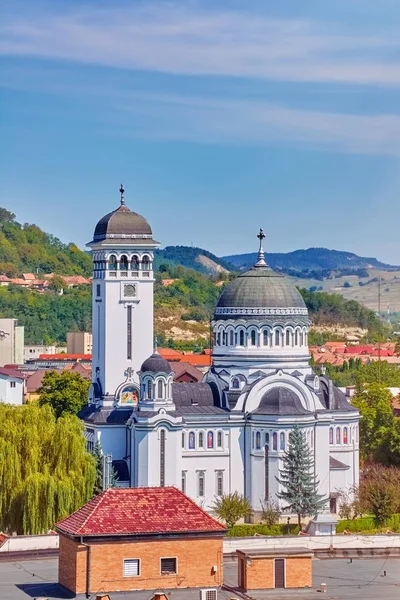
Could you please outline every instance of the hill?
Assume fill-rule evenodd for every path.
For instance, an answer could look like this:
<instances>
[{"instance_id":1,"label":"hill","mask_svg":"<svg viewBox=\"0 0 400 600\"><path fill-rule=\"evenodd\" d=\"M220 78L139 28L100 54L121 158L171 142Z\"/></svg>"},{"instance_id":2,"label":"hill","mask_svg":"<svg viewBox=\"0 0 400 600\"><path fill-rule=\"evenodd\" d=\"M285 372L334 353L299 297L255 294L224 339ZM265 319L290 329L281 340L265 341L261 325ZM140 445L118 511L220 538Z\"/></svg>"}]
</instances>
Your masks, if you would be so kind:
<instances>
[{"instance_id":1,"label":"hill","mask_svg":"<svg viewBox=\"0 0 400 600\"><path fill-rule=\"evenodd\" d=\"M352 270L374 268L378 268L387 270L398 269L398 267L383 263L374 258L361 257L353 253L343 251L331 250L324 248L308 248L286 253L270 253L266 254L266 259L269 265L274 269L282 270L286 272L290 270L300 271L300 272L317 270L342 270L347 269ZM251 267L257 261L257 253L243 254L226 256L221 259L241 270Z\"/></svg>"},{"instance_id":2,"label":"hill","mask_svg":"<svg viewBox=\"0 0 400 600\"><path fill-rule=\"evenodd\" d=\"M203 273L214 273L227 272L235 269L234 267L206 250L197 247L181 246L169 246L160 250L156 250L155 255L155 269L158 270L161 265L177 266L181 265Z\"/></svg>"},{"instance_id":3,"label":"hill","mask_svg":"<svg viewBox=\"0 0 400 600\"><path fill-rule=\"evenodd\" d=\"M4 208L0 208L0 274L4 274L10 277L17 277L24 272L43 273L56 273L62 275L75 275L90 276L92 269L92 263L90 255L82 251L74 243L64 244L55 237L42 231L38 226L26 223L22 225L15 220L15 215Z\"/></svg>"}]
</instances>

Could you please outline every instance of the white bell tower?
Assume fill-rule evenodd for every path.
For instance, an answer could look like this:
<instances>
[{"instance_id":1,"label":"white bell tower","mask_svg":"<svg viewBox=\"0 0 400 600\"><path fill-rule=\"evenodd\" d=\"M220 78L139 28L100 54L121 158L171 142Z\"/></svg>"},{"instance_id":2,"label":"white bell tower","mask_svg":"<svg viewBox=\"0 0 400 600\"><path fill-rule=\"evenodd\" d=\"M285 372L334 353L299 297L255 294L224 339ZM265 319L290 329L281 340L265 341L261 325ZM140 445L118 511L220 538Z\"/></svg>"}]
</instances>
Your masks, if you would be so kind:
<instances>
[{"instance_id":1,"label":"white bell tower","mask_svg":"<svg viewBox=\"0 0 400 600\"><path fill-rule=\"evenodd\" d=\"M137 404L139 396L139 378L138 373L144 360L153 353L153 287L154 283L153 268L154 249L160 245L153 238L151 229L145 218L125 207L124 189L121 184L120 192L121 196L120 205L116 210L104 216L96 226L93 239L88 245L92 250L93 262L93 286L92 327L93 339L92 362L92 385L89 394L89 402L95 402L104 405L132 406Z\"/></svg>"}]
</instances>

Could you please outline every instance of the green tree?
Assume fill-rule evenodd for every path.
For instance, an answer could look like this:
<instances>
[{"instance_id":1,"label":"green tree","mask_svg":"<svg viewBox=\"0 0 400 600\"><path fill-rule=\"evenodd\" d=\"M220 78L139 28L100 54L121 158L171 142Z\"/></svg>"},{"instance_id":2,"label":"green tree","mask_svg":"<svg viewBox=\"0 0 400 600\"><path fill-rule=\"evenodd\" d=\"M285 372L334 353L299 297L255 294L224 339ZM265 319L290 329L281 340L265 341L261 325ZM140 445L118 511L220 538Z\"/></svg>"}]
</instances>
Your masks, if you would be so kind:
<instances>
[{"instance_id":1,"label":"green tree","mask_svg":"<svg viewBox=\"0 0 400 600\"><path fill-rule=\"evenodd\" d=\"M78 373L67 371L63 371L59 373L55 371L48 371L44 376L41 386L37 392L40 394L39 401L40 406L47 404L53 408L56 418L58 418L67 413L76 414L80 411L87 402L88 395L88 391L90 383Z\"/></svg>"},{"instance_id":2,"label":"green tree","mask_svg":"<svg viewBox=\"0 0 400 600\"><path fill-rule=\"evenodd\" d=\"M304 434L298 425L295 425L289 436L289 446L282 459L283 467L279 472L281 476L276 478L284 490L276 495L287 504L285 509L297 514L299 527L301 527L301 518L307 516L312 516L316 514L318 510L323 509L328 500L317 492L319 482L314 473L314 462L311 451L308 445Z\"/></svg>"},{"instance_id":3,"label":"green tree","mask_svg":"<svg viewBox=\"0 0 400 600\"><path fill-rule=\"evenodd\" d=\"M21 406L0 405L0 421L2 425L0 429L0 529L9 533L26 534L46 533L59 520L69 515L91 498L95 481L95 461L85 447L82 422L74 415L64 415L57 420L50 406L40 407L36 402Z\"/></svg>"},{"instance_id":4,"label":"green tree","mask_svg":"<svg viewBox=\"0 0 400 600\"><path fill-rule=\"evenodd\" d=\"M261 504L261 518L269 527L278 523L281 515L281 510L278 502L271 497L259 503Z\"/></svg>"},{"instance_id":5,"label":"green tree","mask_svg":"<svg viewBox=\"0 0 400 600\"><path fill-rule=\"evenodd\" d=\"M400 470L395 468L386 468L380 465L372 465L365 469L360 482L359 491L359 500L361 508L364 513L368 512L373 514L378 526L383 524L399 509L400 485Z\"/></svg>"},{"instance_id":6,"label":"green tree","mask_svg":"<svg viewBox=\"0 0 400 600\"><path fill-rule=\"evenodd\" d=\"M377 461L387 465L394 464L400 459L400 444L397 449L393 447L393 439L391 443L392 447L389 449L388 442L394 435L398 441L398 419L393 415L392 400L392 396L389 390L382 385L376 383L372 383L362 387L358 387L357 394L352 398L352 403L360 412L362 418L359 425L360 431L360 454L363 461Z\"/></svg>"},{"instance_id":7,"label":"green tree","mask_svg":"<svg viewBox=\"0 0 400 600\"><path fill-rule=\"evenodd\" d=\"M216 498L212 508L216 515L225 522L227 527L230 528L234 526L239 519L248 517L252 515L252 509L249 500L243 495L236 491L230 494L226 494Z\"/></svg>"}]
</instances>

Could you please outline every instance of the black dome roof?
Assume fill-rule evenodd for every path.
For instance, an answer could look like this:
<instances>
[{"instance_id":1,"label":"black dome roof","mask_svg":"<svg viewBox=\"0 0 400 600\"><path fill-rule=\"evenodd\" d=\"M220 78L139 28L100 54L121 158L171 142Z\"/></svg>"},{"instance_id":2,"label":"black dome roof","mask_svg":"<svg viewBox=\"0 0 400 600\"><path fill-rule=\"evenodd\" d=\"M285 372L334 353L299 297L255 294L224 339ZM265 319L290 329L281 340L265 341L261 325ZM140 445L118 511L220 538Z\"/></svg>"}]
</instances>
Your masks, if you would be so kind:
<instances>
[{"instance_id":1,"label":"black dome roof","mask_svg":"<svg viewBox=\"0 0 400 600\"><path fill-rule=\"evenodd\" d=\"M171 373L172 369L168 361L161 357L159 353L155 352L147 359L143 363L141 367L141 373L148 372L156 373L160 372L167 373Z\"/></svg>"},{"instance_id":2,"label":"black dome roof","mask_svg":"<svg viewBox=\"0 0 400 600\"><path fill-rule=\"evenodd\" d=\"M144 217L132 211L123 204L120 207L101 218L97 224L95 229L93 241L97 242L109 238L129 236L146 237L152 237L152 231L150 226Z\"/></svg>"},{"instance_id":3,"label":"black dome roof","mask_svg":"<svg viewBox=\"0 0 400 600\"><path fill-rule=\"evenodd\" d=\"M216 308L298 308L305 309L306 306L300 293L294 285L284 276L274 271L267 266L256 266L243 273L226 286L219 299Z\"/></svg>"}]
</instances>

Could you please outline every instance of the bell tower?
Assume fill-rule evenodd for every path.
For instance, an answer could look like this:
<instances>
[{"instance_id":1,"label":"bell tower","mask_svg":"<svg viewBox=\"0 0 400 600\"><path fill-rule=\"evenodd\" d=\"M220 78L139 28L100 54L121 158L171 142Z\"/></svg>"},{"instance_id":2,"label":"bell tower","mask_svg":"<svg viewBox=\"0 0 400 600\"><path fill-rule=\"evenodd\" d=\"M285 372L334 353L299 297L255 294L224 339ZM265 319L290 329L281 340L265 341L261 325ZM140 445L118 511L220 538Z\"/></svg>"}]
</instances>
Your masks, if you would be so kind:
<instances>
[{"instance_id":1,"label":"bell tower","mask_svg":"<svg viewBox=\"0 0 400 600\"><path fill-rule=\"evenodd\" d=\"M139 379L138 372L143 362L153 351L153 288L154 282L153 267L154 251L160 244L153 239L152 230L144 217L130 210L125 204L124 188L122 184L120 190L120 207L106 215L97 223L92 241L87 244L91 249L93 260L92 317L93 348L92 355L92 385L89 394L89 401L111 406L116 403L120 406L131 406L137 403L139 396Z\"/></svg>"}]
</instances>

